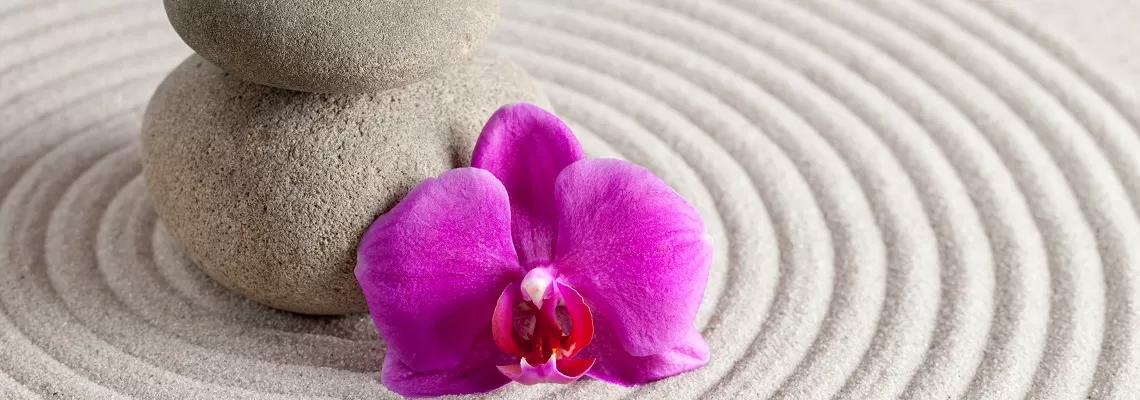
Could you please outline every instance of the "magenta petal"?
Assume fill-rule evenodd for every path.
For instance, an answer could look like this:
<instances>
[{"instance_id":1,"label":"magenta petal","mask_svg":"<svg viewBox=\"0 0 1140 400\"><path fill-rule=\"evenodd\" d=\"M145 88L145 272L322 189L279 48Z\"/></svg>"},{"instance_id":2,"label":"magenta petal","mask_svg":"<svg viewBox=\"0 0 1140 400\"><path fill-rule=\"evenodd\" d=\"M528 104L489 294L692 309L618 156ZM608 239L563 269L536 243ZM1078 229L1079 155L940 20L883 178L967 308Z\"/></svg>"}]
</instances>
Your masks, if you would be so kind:
<instances>
[{"instance_id":1,"label":"magenta petal","mask_svg":"<svg viewBox=\"0 0 1140 400\"><path fill-rule=\"evenodd\" d=\"M598 334L594 339L593 343L580 352L578 357L593 357L597 360L587 374L596 379L626 386L639 385L670 377L696 369L708 363L710 354L707 344L695 328L690 327L680 342L674 347L659 354L641 357L632 355L625 351L614 336L603 333L610 324L605 321L598 321Z\"/></svg>"},{"instance_id":2,"label":"magenta petal","mask_svg":"<svg viewBox=\"0 0 1140 400\"><path fill-rule=\"evenodd\" d=\"M454 367L463 359L478 335L491 333L490 325L496 301L505 287L522 276L510 239L508 206L506 193L499 181L486 171L470 168L447 171L436 179L430 179L417 186L393 209L376 220L366 232L359 247L356 274L379 332L388 344L388 357L396 357L410 370L423 372ZM493 342L489 340L488 345L497 351Z\"/></svg>"},{"instance_id":3,"label":"magenta petal","mask_svg":"<svg viewBox=\"0 0 1140 400\"><path fill-rule=\"evenodd\" d=\"M557 218L554 189L556 178L565 167L585 157L584 152L570 129L557 117L533 104L517 103L499 108L485 125L474 150L472 166L490 171L503 183L509 195L512 213L512 232L520 263L527 269L549 263L553 257Z\"/></svg>"},{"instance_id":4,"label":"magenta petal","mask_svg":"<svg viewBox=\"0 0 1140 400\"><path fill-rule=\"evenodd\" d=\"M705 287L711 262L712 242L697 211L663 181L648 170L626 161L611 159L591 159L578 162L566 168L559 177L556 190L560 213L556 263L559 275L589 302L596 318L601 317L613 322L614 338L633 356L647 356L662 353L674 348L691 333Z\"/></svg>"},{"instance_id":5,"label":"magenta petal","mask_svg":"<svg viewBox=\"0 0 1140 400\"><path fill-rule=\"evenodd\" d=\"M462 362L455 367L441 370L422 372L415 370L399 359L390 354L385 358L382 374L382 383L394 392L406 397L431 397L447 395L481 393L496 389L511 381L496 369L496 365L512 361L497 350L487 334L483 334L478 337L469 350L464 352L466 357Z\"/></svg>"}]
</instances>

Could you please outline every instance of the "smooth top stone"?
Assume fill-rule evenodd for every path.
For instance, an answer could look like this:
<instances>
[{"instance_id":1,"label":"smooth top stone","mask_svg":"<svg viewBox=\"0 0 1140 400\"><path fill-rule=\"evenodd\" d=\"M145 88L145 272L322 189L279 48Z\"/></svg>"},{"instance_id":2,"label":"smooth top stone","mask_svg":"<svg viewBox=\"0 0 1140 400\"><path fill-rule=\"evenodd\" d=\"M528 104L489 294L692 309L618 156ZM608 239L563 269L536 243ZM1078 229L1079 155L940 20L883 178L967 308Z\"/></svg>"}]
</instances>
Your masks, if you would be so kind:
<instances>
[{"instance_id":1,"label":"smooth top stone","mask_svg":"<svg viewBox=\"0 0 1140 400\"><path fill-rule=\"evenodd\" d=\"M467 61L473 52L489 35L498 17L498 0L165 0L166 11L173 27L187 44L205 59L244 80L270 86L300 91L328 93L356 93L382 91L424 79L451 65Z\"/></svg>"},{"instance_id":2,"label":"smooth top stone","mask_svg":"<svg viewBox=\"0 0 1140 400\"><path fill-rule=\"evenodd\" d=\"M353 273L359 239L375 218L395 205L413 186L450 168L469 165L474 144L485 121L503 104L525 101L549 107L540 87L520 68L503 58L479 55L468 65L446 71L430 79L389 91L365 94L320 94L282 90L242 81L193 55L166 77L149 104L143 122L141 142L143 172L157 213L194 262L219 283L260 303L285 310L309 314L343 314L368 310Z\"/></svg>"}]
</instances>

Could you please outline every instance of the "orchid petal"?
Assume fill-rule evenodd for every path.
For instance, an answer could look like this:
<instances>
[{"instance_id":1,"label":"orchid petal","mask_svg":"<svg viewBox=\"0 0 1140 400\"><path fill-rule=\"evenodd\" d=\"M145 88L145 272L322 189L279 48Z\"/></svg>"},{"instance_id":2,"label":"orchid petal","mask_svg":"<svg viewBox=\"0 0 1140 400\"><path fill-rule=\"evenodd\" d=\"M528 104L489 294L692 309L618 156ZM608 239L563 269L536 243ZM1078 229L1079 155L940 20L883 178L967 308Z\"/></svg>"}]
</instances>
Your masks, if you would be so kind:
<instances>
[{"instance_id":1,"label":"orchid petal","mask_svg":"<svg viewBox=\"0 0 1140 400\"><path fill-rule=\"evenodd\" d=\"M559 276L590 302L595 318L603 317L611 321L614 337L628 353L634 356L648 356L663 353L678 346L691 332L707 281L712 256L712 243L698 212L663 181L647 169L626 161L611 159L590 159L577 162L563 170L556 185L557 201L560 211L556 264Z\"/></svg>"},{"instance_id":2,"label":"orchid petal","mask_svg":"<svg viewBox=\"0 0 1140 400\"><path fill-rule=\"evenodd\" d=\"M421 372L412 368L404 362L390 354L385 358L381 378L384 385L397 394L409 397L431 397L447 395L480 393L490 391L509 383L511 380L498 371L496 365L512 361L496 349L488 334L484 333L478 337L469 349L464 351L466 358L455 367L440 370Z\"/></svg>"},{"instance_id":3,"label":"orchid petal","mask_svg":"<svg viewBox=\"0 0 1140 400\"><path fill-rule=\"evenodd\" d=\"M548 263L553 260L557 218L554 189L556 178L565 167L585 157L583 150L570 129L556 116L532 104L518 103L502 107L494 113L483 129L473 152L472 166L490 171L502 182L509 195L512 216L511 223L513 238L521 265L528 269Z\"/></svg>"},{"instance_id":4,"label":"orchid petal","mask_svg":"<svg viewBox=\"0 0 1140 400\"><path fill-rule=\"evenodd\" d=\"M523 276L510 240L509 222L510 218L506 192L498 180L486 171L464 168L446 172L417 186L393 209L376 220L361 239L356 274L379 332L388 344L388 357L397 357L409 370L423 372L454 367L463 360L477 336L484 333L490 335L491 317L502 289ZM493 340L487 343L494 349Z\"/></svg>"},{"instance_id":5,"label":"orchid petal","mask_svg":"<svg viewBox=\"0 0 1140 400\"><path fill-rule=\"evenodd\" d=\"M708 363L710 354L707 344L700 334L695 328L689 327L684 337L672 348L661 353L647 356L634 356L625 351L611 330L602 328L613 326L607 321L598 319L599 332L591 345L582 350L579 357L593 357L597 360L587 374L593 378L625 386L639 385L670 377L696 369Z\"/></svg>"}]
</instances>

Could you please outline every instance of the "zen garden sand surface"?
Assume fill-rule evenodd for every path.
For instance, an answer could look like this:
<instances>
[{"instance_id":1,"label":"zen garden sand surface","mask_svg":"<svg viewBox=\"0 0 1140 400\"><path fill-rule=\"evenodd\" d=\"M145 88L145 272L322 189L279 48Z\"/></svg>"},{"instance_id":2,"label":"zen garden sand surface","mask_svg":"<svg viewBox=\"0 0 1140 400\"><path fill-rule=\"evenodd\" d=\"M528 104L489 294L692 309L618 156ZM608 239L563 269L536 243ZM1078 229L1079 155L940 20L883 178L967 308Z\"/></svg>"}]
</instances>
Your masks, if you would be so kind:
<instances>
[{"instance_id":1,"label":"zen garden sand surface","mask_svg":"<svg viewBox=\"0 0 1140 400\"><path fill-rule=\"evenodd\" d=\"M354 69L361 58L321 59L286 77L275 57L298 57L287 45L255 62L209 38L210 27L174 23L159 0L10 0L0 3L0 398L186 399L395 398L377 379L386 350L367 314L305 316L260 304L316 315L365 311L351 277L355 235L414 183L464 163L482 123L502 103L523 100L547 104L574 129L589 156L625 158L651 169L698 209L716 245L711 273L697 322L713 356L703 369L631 389L586 379L570 385L509 386L485 398L870 398L1134 398L1140 389L1140 104L1131 85L1102 75L1104 67L1055 34L1083 33L992 1L680 0L502 0L496 23L491 1L387 1L469 9L470 23L459 31L400 30L375 9L329 24L376 20L375 31L356 32L363 42L401 36L429 42L432 52L382 48L392 62L422 60L399 68ZM282 27L283 20L253 22L228 38L263 40L257 29ZM193 204L176 204L161 193L193 191ZM196 57L175 31L200 39ZM427 31L464 39L437 41ZM315 92L290 92L250 82Z\"/></svg>"}]
</instances>

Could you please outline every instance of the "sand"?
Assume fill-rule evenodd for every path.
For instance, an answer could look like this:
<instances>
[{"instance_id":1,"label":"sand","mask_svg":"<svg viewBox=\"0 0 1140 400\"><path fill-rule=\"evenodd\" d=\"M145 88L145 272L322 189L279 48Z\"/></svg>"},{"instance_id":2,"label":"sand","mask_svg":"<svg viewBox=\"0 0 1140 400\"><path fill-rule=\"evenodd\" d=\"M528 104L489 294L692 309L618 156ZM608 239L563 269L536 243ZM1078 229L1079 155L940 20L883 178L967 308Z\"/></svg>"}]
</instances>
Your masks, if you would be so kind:
<instances>
[{"instance_id":1,"label":"sand","mask_svg":"<svg viewBox=\"0 0 1140 400\"><path fill-rule=\"evenodd\" d=\"M589 380L568 386L510 387L489 396L505 398L761 398L1129 398L1140 392L1140 217L1140 100L1057 37L1066 27L1039 24L994 2L794 1L513 1L502 2L503 15L490 43L539 79L559 114L569 121L593 155L625 157L653 169L701 209L717 244L717 257L699 324L712 347L713 361L699 371L631 390ZM314 318L273 311L223 289L193 266L156 217L140 176L138 135L143 107L159 81L189 53L170 28L158 0L18 1L0 4L0 386L1 398L388 398L376 378L383 350L365 316Z\"/></svg>"}]
</instances>

